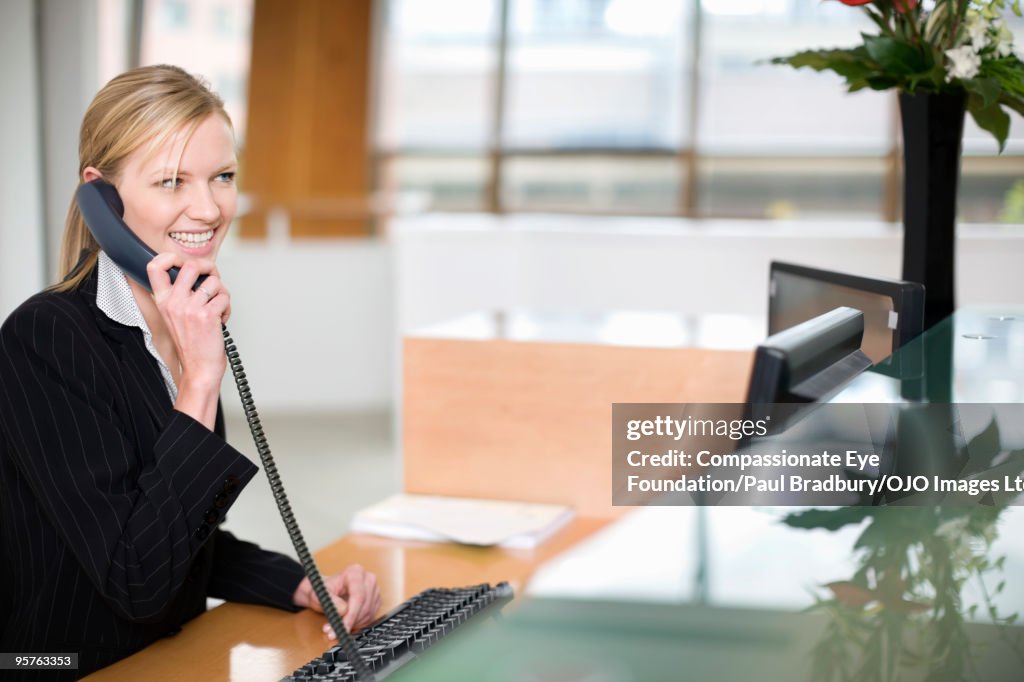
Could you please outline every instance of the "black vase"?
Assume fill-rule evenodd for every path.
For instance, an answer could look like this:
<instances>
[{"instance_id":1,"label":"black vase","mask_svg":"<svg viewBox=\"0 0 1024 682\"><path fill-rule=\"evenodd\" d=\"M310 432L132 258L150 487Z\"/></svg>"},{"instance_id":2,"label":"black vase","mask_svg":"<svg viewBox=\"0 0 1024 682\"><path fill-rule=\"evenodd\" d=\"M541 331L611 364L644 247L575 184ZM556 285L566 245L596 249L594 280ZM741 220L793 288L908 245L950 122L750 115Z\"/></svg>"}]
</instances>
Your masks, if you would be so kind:
<instances>
[{"instance_id":1,"label":"black vase","mask_svg":"<svg viewBox=\"0 0 1024 682\"><path fill-rule=\"evenodd\" d=\"M925 285L925 330L952 314L955 307L955 225L962 138L966 104L966 92L900 94L899 101L902 121L904 169L904 204L903 279Z\"/></svg>"}]
</instances>

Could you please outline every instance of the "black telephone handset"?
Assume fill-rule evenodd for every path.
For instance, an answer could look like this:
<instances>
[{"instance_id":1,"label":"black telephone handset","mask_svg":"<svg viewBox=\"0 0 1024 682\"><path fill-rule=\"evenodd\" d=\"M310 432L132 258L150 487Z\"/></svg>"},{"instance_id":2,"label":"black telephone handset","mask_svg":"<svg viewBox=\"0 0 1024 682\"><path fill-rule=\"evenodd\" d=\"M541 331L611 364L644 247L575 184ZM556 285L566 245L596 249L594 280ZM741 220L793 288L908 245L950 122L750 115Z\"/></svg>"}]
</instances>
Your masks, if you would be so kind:
<instances>
[{"instance_id":1,"label":"black telephone handset","mask_svg":"<svg viewBox=\"0 0 1024 682\"><path fill-rule=\"evenodd\" d=\"M337 637L343 653L356 672L358 680L372 682L374 678L344 626L305 542L291 509L253 402L246 377L238 353L226 327L222 327L228 362L235 379L245 415L280 513L302 566ZM124 210L123 203L115 187L102 179L80 184L76 194L76 201L87 226L104 252L129 276L147 289L151 290L146 266L156 255L125 223L122 217ZM177 267L168 271L172 284L180 271ZM196 289L207 277L202 274L192 288Z\"/></svg>"},{"instance_id":2,"label":"black telephone handset","mask_svg":"<svg viewBox=\"0 0 1024 682\"><path fill-rule=\"evenodd\" d=\"M144 243L123 221L124 205L115 187L101 178L79 185L76 198L79 209L88 227L101 248L124 272L142 286L151 291L146 266L157 254ZM172 284L176 279L180 268L174 267L168 271ZM207 275L200 275L192 289L196 290L205 280Z\"/></svg>"}]
</instances>

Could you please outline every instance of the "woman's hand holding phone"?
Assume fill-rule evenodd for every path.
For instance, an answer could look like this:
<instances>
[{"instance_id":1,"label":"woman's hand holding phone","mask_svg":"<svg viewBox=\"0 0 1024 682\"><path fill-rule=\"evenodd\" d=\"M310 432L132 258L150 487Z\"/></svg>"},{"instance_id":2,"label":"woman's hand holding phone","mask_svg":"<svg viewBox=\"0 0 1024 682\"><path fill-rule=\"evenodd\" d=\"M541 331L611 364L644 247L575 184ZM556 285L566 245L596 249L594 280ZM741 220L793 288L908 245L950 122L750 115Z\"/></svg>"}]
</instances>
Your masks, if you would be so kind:
<instances>
[{"instance_id":1,"label":"woman's hand holding phone","mask_svg":"<svg viewBox=\"0 0 1024 682\"><path fill-rule=\"evenodd\" d=\"M204 259L185 260L180 255L168 252L159 254L148 263L147 270L155 302L175 348L181 372L175 409L188 414L213 430L219 392L226 365L222 327L230 315L230 293L221 280L214 261ZM172 267L179 267L180 271L173 285L167 272ZM193 291L193 287L200 275L207 275L205 281Z\"/></svg>"}]
</instances>

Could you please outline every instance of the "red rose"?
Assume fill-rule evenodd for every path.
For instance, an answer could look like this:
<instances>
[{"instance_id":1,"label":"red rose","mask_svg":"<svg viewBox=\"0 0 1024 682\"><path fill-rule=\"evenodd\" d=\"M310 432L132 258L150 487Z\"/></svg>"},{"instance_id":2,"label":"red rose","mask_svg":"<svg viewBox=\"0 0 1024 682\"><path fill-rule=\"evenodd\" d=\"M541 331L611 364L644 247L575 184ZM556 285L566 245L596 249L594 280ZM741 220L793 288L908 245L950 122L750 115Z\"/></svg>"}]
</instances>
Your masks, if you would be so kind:
<instances>
[{"instance_id":1,"label":"red rose","mask_svg":"<svg viewBox=\"0 0 1024 682\"><path fill-rule=\"evenodd\" d=\"M868 4L875 0L838 0L842 3L849 6L858 6Z\"/></svg>"}]
</instances>

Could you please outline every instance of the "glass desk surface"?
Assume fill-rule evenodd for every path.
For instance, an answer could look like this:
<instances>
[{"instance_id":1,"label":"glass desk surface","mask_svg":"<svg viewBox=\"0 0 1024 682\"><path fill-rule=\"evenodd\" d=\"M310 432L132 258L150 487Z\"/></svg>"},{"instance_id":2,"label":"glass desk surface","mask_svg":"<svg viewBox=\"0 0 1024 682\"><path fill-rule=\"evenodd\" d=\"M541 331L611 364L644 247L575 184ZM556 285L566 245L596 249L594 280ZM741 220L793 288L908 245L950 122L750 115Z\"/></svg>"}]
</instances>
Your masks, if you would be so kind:
<instances>
[{"instance_id":1,"label":"glass desk surface","mask_svg":"<svg viewBox=\"0 0 1024 682\"><path fill-rule=\"evenodd\" d=\"M643 507L541 568L501 621L475 628L417 665L413 677L398 675L393 679L568 680L617 681L695 679L824 680L829 675L861 680L1024 680L1024 629L1013 622L1024 606L1024 509L1015 505L999 509L984 504L966 508L910 507L832 508L807 529L781 521L792 509L773 507ZM856 378L834 401L915 404L956 402L989 403L1003 448L1024 448L1020 410L1000 410L1000 403L1024 404L1024 310L988 309L963 310L900 349L891 363ZM870 513L843 524L842 514L860 508Z\"/></svg>"},{"instance_id":2,"label":"glass desk surface","mask_svg":"<svg viewBox=\"0 0 1024 682\"><path fill-rule=\"evenodd\" d=\"M989 306L964 309L909 342L876 368L860 376L831 401L836 402L882 402L919 401L973 403L1024 403L1024 308L1007 306Z\"/></svg>"}]
</instances>

